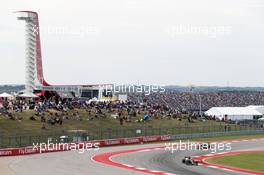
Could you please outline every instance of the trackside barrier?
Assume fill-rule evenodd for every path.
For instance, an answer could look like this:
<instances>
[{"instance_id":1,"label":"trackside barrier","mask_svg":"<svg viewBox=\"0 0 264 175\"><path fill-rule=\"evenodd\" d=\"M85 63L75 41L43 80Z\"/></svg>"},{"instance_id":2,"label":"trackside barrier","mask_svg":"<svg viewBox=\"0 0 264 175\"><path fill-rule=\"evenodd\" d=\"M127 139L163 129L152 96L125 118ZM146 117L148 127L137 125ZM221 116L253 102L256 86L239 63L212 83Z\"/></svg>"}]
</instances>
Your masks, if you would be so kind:
<instances>
[{"instance_id":1,"label":"trackside barrier","mask_svg":"<svg viewBox=\"0 0 264 175\"><path fill-rule=\"evenodd\" d=\"M264 130L247 130L243 131L239 131L219 132L204 133L186 134L172 135L148 136L144 136L127 138L113 139L100 140L88 141L82 143L84 144L76 143L74 144L80 144L78 148L82 148L86 145L88 144L93 145L97 144L100 148L101 147L123 145L125 145L143 143L154 142L169 141L183 139L199 138L208 137L224 136L237 135L241 135L260 134L264 134ZM40 152L41 147L35 147L32 146L28 147L14 148L0 149L0 157L3 156L16 156L20 155L39 154ZM54 150L49 148L42 150L42 153L55 152L71 150L69 149L65 150L62 144L58 149Z\"/></svg>"},{"instance_id":2,"label":"trackside barrier","mask_svg":"<svg viewBox=\"0 0 264 175\"><path fill-rule=\"evenodd\" d=\"M170 141L172 136L168 135L162 135L160 136L146 136L130 138L113 139L103 140L93 141L81 143L74 143L79 145L78 149L82 149L85 145L96 145L99 147L122 145L134 144L151 142ZM0 157L5 156L13 156L26 155L44 153L53 152L66 151L71 150L71 144L69 144L69 148L65 149L65 145L59 145L55 150L50 147L47 148L46 147L44 151L43 148L30 146L30 147L15 148L1 149L0 150Z\"/></svg>"},{"instance_id":3,"label":"trackside barrier","mask_svg":"<svg viewBox=\"0 0 264 175\"><path fill-rule=\"evenodd\" d=\"M224 124L220 123L216 125L192 126L187 125L185 126L180 125L180 126L156 128L148 127L131 128L127 128L117 129L119 128L111 129L101 129L90 131L83 131L73 130L73 132L65 130L60 131L52 132L48 130L44 131L40 134L28 133L27 132L23 133L18 133L9 135L7 132L6 134L4 130L2 133L0 127L0 149L8 148L12 147L13 148L19 148L33 145L33 143L39 143L44 142L50 140L54 141L55 140L62 140L61 137L64 136L64 142L72 142L85 141L98 140L115 139L126 138L147 136L164 135L178 135L178 134L182 135L196 133L224 132L240 131L251 130L260 130L260 129L264 130L264 128L259 127L259 128L251 126L245 126L229 124Z\"/></svg>"}]
</instances>

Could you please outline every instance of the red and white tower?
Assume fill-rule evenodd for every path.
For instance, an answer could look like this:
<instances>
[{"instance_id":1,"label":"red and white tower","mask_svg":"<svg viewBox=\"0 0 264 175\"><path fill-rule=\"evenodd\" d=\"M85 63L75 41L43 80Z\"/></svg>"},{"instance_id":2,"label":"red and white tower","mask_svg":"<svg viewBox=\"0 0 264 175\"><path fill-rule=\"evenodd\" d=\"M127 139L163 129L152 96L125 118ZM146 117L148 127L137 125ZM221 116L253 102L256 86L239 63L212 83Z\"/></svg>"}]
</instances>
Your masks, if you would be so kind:
<instances>
[{"instance_id":1,"label":"red and white tower","mask_svg":"<svg viewBox=\"0 0 264 175\"><path fill-rule=\"evenodd\" d=\"M19 14L18 15L17 19L20 20L24 20L26 25L25 27L26 37L26 76L25 85L26 89L26 93L32 94L36 86L47 86L48 84L44 79L43 75L42 62L41 48L40 35L38 13L31 11L19 11L15 13Z\"/></svg>"},{"instance_id":2,"label":"red and white tower","mask_svg":"<svg viewBox=\"0 0 264 175\"><path fill-rule=\"evenodd\" d=\"M112 84L98 85L51 85L46 82L43 75L42 60L41 50L40 33L38 14L32 11L20 11L16 12L18 15L17 19L25 21L26 27L25 25L26 39L26 78L25 84L26 88L25 97L30 97L34 96L34 90L41 91L41 96L46 96L48 92L53 92L57 93L60 92L73 94L77 97L92 98L97 98L98 100L102 99L104 87L112 87Z\"/></svg>"}]
</instances>

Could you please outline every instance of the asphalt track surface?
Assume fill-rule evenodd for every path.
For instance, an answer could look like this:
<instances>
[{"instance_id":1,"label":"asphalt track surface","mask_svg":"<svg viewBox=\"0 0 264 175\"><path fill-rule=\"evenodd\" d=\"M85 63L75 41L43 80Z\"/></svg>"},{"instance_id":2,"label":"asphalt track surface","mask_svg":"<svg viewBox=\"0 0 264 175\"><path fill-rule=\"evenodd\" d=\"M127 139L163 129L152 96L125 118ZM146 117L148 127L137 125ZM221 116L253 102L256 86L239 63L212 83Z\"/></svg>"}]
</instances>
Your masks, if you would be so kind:
<instances>
[{"instance_id":1,"label":"asphalt track surface","mask_svg":"<svg viewBox=\"0 0 264 175\"><path fill-rule=\"evenodd\" d=\"M81 155L78 151L73 151L50 153L25 156L9 157L4 157L0 158L0 174L3 175L138 175L144 174L144 173L107 165L96 162L91 158L94 156L103 153L121 150L128 150L140 148L148 148L160 146L164 146L164 143L154 144L134 145L102 148L98 151L87 151ZM188 166L180 162L184 156L191 156L207 154L210 152L200 151L177 151L172 153L163 149L159 149L157 150L145 151L121 154L111 158L111 160L125 164L132 165L136 167L145 168L151 170L166 172L169 174L184 175L225 175L227 174L234 175L243 174L240 172L227 171L201 166ZM232 151L249 150L264 150L264 141L257 141L251 141L231 143Z\"/></svg>"}]
</instances>

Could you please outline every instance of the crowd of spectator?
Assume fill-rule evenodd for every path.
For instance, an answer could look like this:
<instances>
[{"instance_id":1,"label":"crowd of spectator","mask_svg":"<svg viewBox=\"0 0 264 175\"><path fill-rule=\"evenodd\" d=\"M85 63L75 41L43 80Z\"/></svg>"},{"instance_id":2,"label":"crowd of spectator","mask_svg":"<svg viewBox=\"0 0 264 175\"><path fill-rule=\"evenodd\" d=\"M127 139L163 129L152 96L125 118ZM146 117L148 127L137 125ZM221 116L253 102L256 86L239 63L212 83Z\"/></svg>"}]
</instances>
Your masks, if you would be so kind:
<instances>
[{"instance_id":1,"label":"crowd of spectator","mask_svg":"<svg viewBox=\"0 0 264 175\"><path fill-rule=\"evenodd\" d=\"M142 104L129 101L124 102L118 101L110 101L100 102L90 101L79 99L61 99L57 97L53 97L53 98L41 100L42 99L2 99L0 102L0 115L1 115L12 120L16 120L21 121L23 117L19 117L16 114L26 110L34 110L35 114L29 117L30 120L35 121L39 118L39 119L43 124L42 128L45 129L46 128L45 124L54 125L58 124L62 125L64 121L70 119L81 120L87 120L91 121L97 118L104 118L110 116L120 121L120 125L122 125L126 122L144 122L148 120L152 120L153 118L176 117L177 111L171 109L163 105L155 104ZM138 115L143 117L140 119L132 119ZM78 112L82 109L85 111L85 115Z\"/></svg>"},{"instance_id":2,"label":"crowd of spectator","mask_svg":"<svg viewBox=\"0 0 264 175\"><path fill-rule=\"evenodd\" d=\"M58 97L53 97L49 99L10 99L0 99L0 115L1 115L12 120L22 121L23 117L14 114L30 109L35 111L34 115L30 116L29 119L33 121L39 119L43 124L42 128L46 129L46 124L51 125L63 125L64 121L69 119L73 119L81 121L83 120L87 120L91 121L98 118L103 118L110 116L118 120L122 126L125 122L144 122L149 120L167 118L175 118L181 120L182 114L183 113L189 114L187 118L190 123L194 119L199 119L200 114L199 113L200 103L203 111L216 106L236 106L259 105L264 105L264 92L227 92L203 93L181 92L167 92L163 93L152 93L149 95L139 94L129 94L126 102L117 101L101 102L93 102L81 99L61 99ZM79 109L83 109L85 111L85 115L79 113ZM143 116L139 119L134 119L132 118L138 115ZM207 118L204 115L203 118L210 120L214 118Z\"/></svg>"},{"instance_id":3,"label":"crowd of spectator","mask_svg":"<svg viewBox=\"0 0 264 175\"><path fill-rule=\"evenodd\" d=\"M133 102L140 103L157 104L164 105L170 108L180 111L199 111L200 105L203 111L210 109L212 107L240 107L251 105L264 105L264 92L251 92L205 92L201 93L193 92L172 92L156 93L152 93L148 95L138 93L129 95L129 100Z\"/></svg>"}]
</instances>

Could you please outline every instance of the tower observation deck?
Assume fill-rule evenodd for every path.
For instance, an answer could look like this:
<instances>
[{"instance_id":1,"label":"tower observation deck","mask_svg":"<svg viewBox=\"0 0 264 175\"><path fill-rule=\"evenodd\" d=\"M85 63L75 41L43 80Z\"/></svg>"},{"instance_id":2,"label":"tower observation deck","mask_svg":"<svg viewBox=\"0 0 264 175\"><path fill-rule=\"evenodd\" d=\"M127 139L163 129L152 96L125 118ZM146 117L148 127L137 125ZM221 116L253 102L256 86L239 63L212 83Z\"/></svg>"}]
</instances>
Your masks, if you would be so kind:
<instances>
[{"instance_id":1,"label":"tower observation deck","mask_svg":"<svg viewBox=\"0 0 264 175\"><path fill-rule=\"evenodd\" d=\"M105 88L111 88L113 84L81 85L51 85L45 81L43 74L42 61L41 46L40 33L38 13L31 11L17 11L17 19L25 21L25 29L26 37L25 35L26 43L26 52L25 81L25 94L30 97L33 96L35 91L40 91L43 97L46 92L69 93L74 94L75 97L93 98L97 98L99 100L103 98L103 93L105 90Z\"/></svg>"}]
</instances>

